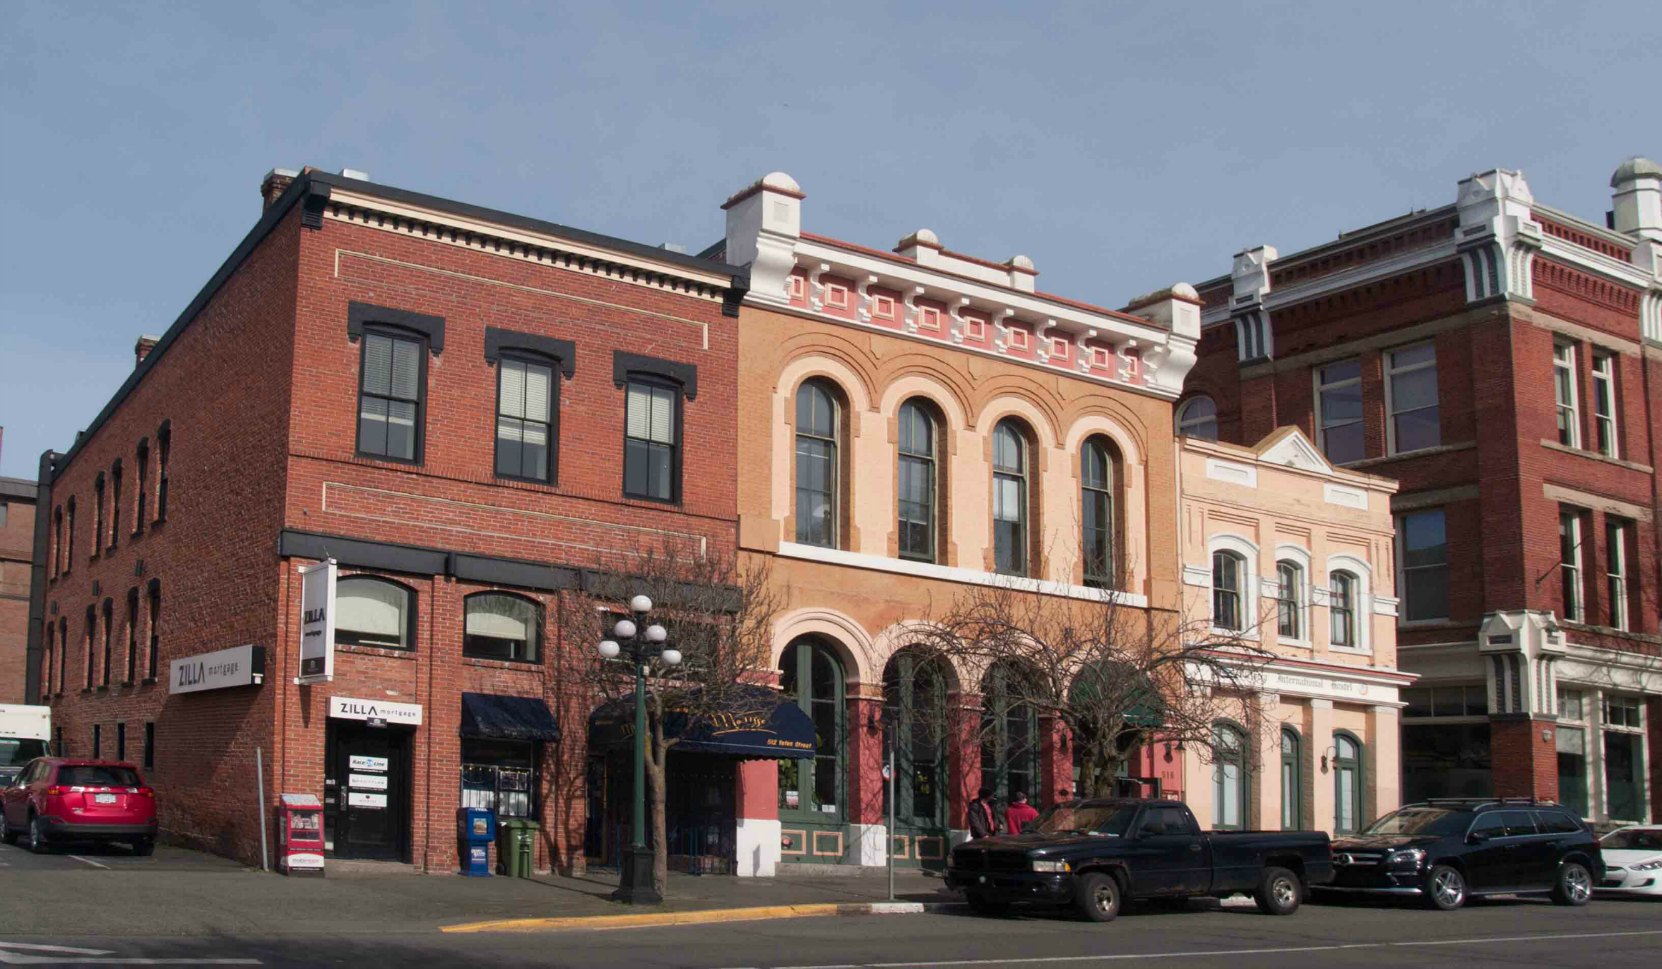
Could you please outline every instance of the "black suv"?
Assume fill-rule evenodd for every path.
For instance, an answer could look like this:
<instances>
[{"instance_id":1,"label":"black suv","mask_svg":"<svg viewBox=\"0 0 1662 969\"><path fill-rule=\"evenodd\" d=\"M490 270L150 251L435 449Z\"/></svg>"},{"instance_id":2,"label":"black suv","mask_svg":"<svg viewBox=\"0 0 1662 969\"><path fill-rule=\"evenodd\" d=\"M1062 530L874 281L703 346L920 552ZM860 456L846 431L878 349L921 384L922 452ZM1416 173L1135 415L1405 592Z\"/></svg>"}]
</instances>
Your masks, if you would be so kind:
<instances>
[{"instance_id":1,"label":"black suv","mask_svg":"<svg viewBox=\"0 0 1662 969\"><path fill-rule=\"evenodd\" d=\"M1552 802L1522 798L1491 800L1434 799L1405 806L1377 820L1356 836L1333 840L1334 878L1327 890L1421 897L1431 907L1446 911L1458 908L1470 897L1482 895L1548 893L1558 905L1584 906L1605 872L1597 837L1572 812Z\"/></svg>"}]
</instances>

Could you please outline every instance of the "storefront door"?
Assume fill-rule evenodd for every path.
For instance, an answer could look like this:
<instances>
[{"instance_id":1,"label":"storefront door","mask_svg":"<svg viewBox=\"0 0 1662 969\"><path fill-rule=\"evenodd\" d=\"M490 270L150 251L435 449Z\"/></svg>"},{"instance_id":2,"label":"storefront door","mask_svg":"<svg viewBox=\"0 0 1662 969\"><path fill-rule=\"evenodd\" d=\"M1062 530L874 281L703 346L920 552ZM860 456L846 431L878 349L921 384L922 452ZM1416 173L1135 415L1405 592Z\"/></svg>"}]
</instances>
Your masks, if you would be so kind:
<instances>
[{"instance_id":1,"label":"storefront door","mask_svg":"<svg viewBox=\"0 0 1662 969\"><path fill-rule=\"evenodd\" d=\"M373 727L362 723L334 720L329 726L326 810L329 816L332 854L339 858L408 860L410 739L413 731L395 727Z\"/></svg>"}]
</instances>

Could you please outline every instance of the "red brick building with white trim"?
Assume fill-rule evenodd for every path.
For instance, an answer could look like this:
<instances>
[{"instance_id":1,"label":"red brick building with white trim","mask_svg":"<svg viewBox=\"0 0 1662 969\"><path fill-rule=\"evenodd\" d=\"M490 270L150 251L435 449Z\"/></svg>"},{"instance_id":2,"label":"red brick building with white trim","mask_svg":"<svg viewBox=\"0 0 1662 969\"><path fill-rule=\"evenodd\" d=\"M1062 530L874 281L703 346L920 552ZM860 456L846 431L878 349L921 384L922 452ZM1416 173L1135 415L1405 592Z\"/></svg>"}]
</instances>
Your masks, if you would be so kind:
<instances>
[{"instance_id":1,"label":"red brick building with white trim","mask_svg":"<svg viewBox=\"0 0 1662 969\"><path fill-rule=\"evenodd\" d=\"M1249 445L1280 425L1296 424L1338 465L1396 478L1398 627L1400 666L1422 679L1404 694L1403 796L1531 794L1560 799L1600 822L1654 819L1662 789L1662 573L1657 430L1662 427L1662 166L1632 158L1612 176L1613 209L1603 226L1537 203L1521 173L1495 169L1461 181L1455 203L1341 234L1336 241L1284 256L1265 245L1236 254L1232 273L1197 287L1206 304L1199 357L1178 407L1179 430Z\"/></svg>"},{"instance_id":2,"label":"red brick building with white trim","mask_svg":"<svg viewBox=\"0 0 1662 969\"><path fill-rule=\"evenodd\" d=\"M722 263L309 169L266 177L264 215L177 321L141 356L133 373L68 452L49 455L40 508L48 543L44 617L35 674L53 713L59 751L138 762L157 789L164 837L253 861L260 855L254 759L261 752L267 801L284 791L323 793L336 854L399 859L436 873L457 868L456 809L463 799L539 816L538 868L582 864L586 708L572 703L568 651L594 646L558 642L560 595L657 542L730 550L735 544L736 308L744 277ZM328 558L338 562L337 649L333 682L296 686L301 567ZM463 695L536 698L547 705L564 738L537 742L463 738ZM169 678L173 662L249 645L221 666L249 663L264 682L187 692ZM381 705L376 724L351 700Z\"/></svg>"}]
</instances>

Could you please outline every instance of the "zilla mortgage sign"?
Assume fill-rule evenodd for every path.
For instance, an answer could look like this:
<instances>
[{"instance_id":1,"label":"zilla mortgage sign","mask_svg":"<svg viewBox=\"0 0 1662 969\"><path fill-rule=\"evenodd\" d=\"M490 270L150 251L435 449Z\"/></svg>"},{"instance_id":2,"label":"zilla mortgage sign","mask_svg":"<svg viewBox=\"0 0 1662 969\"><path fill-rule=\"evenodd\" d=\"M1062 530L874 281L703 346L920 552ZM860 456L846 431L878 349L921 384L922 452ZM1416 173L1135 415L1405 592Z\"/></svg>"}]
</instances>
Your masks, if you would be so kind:
<instances>
[{"instance_id":1,"label":"zilla mortgage sign","mask_svg":"<svg viewBox=\"0 0 1662 969\"><path fill-rule=\"evenodd\" d=\"M301 567L301 611L300 668L296 683L307 684L332 681L333 675L335 627L334 623L337 565L333 559L311 566Z\"/></svg>"},{"instance_id":2,"label":"zilla mortgage sign","mask_svg":"<svg viewBox=\"0 0 1662 969\"><path fill-rule=\"evenodd\" d=\"M261 684L265 673L265 648L253 645L244 645L232 648L172 661L170 665L169 694L178 694Z\"/></svg>"}]
</instances>

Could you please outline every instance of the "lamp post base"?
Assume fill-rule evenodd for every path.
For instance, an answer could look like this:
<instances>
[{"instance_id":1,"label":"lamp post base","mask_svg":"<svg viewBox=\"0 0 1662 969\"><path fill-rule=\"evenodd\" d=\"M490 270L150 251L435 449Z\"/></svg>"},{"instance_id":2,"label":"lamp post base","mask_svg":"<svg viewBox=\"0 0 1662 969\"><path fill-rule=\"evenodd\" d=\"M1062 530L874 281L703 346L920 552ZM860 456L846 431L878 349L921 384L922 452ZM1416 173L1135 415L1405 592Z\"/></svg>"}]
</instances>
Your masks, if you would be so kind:
<instances>
[{"instance_id":1,"label":"lamp post base","mask_svg":"<svg viewBox=\"0 0 1662 969\"><path fill-rule=\"evenodd\" d=\"M656 905L662 903L662 897L655 885L654 872L654 852L648 846L625 848L620 859L620 884L612 896L615 900L628 904Z\"/></svg>"}]
</instances>

